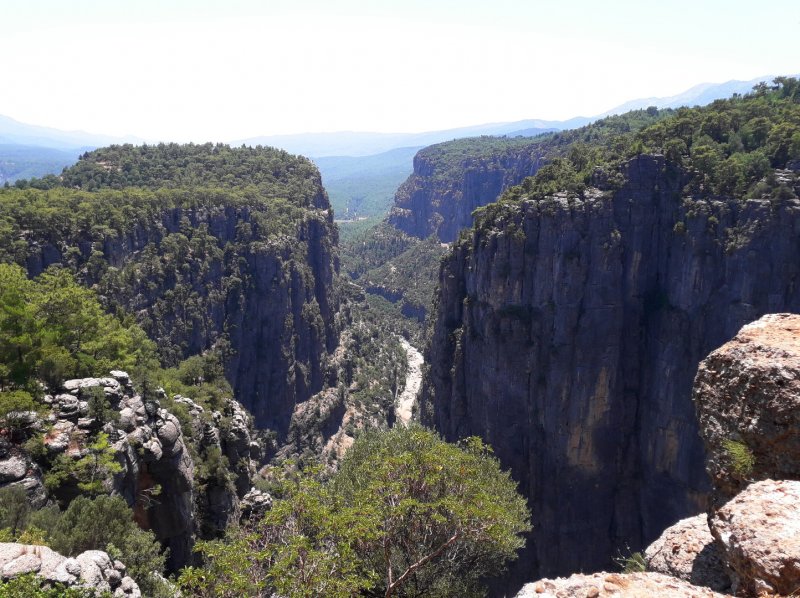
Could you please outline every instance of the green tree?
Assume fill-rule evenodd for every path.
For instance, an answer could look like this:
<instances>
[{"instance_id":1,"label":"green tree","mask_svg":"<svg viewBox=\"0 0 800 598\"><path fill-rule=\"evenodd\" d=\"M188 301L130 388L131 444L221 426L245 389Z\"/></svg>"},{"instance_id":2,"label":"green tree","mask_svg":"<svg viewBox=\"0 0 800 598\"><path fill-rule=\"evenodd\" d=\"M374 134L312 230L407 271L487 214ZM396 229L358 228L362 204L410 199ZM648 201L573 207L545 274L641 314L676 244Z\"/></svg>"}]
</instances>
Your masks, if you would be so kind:
<instances>
[{"instance_id":1,"label":"green tree","mask_svg":"<svg viewBox=\"0 0 800 598\"><path fill-rule=\"evenodd\" d=\"M186 591L202 596L232 596L272 592L289 597L374 595L391 596L479 596L481 579L499 572L523 544L522 534L530 529L528 508L512 481L478 438L469 439L460 446L445 443L433 432L418 426L362 435L343 459L340 470L324 483L313 472L286 479L272 508L262 521L224 541L200 543L199 550L206 560L203 569L186 569L179 582Z\"/></svg>"},{"instance_id":2,"label":"green tree","mask_svg":"<svg viewBox=\"0 0 800 598\"><path fill-rule=\"evenodd\" d=\"M333 482L333 491L347 506L369 514L378 531L374 542L363 554L370 566L381 578L380 587L385 597L397 595L460 596L478 593L481 578L498 573L525 543L521 535L529 530L529 512L513 481L478 438L470 438L459 446L445 443L433 432L417 425L408 428L398 427L387 433L369 433L358 440L345 457Z\"/></svg>"},{"instance_id":3,"label":"green tree","mask_svg":"<svg viewBox=\"0 0 800 598\"><path fill-rule=\"evenodd\" d=\"M45 484L49 490L53 491L66 483L75 483L81 491L94 495L98 495L106 492L106 485L111 476L121 471L122 467L116 458L116 452L110 443L107 434L100 432L96 437L87 447L87 451L85 455L76 460L69 455L63 453L58 456L49 472L45 474Z\"/></svg>"},{"instance_id":4,"label":"green tree","mask_svg":"<svg viewBox=\"0 0 800 598\"><path fill-rule=\"evenodd\" d=\"M74 556L86 550L105 550L126 564L129 575L137 581L145 595L152 597L161 586L159 575L163 572L166 556L162 551L152 532L141 530L133 520L133 513L124 500L117 496L108 496L102 495L92 499L82 496L73 500L61 516L50 534L50 546L55 550L66 555Z\"/></svg>"},{"instance_id":5,"label":"green tree","mask_svg":"<svg viewBox=\"0 0 800 598\"><path fill-rule=\"evenodd\" d=\"M27 524L31 510L25 489L21 486L7 486L0 489L0 529L8 529L12 538L16 538L25 528Z\"/></svg>"},{"instance_id":6,"label":"green tree","mask_svg":"<svg viewBox=\"0 0 800 598\"><path fill-rule=\"evenodd\" d=\"M0 598L96 598L96 593L91 590L80 588L67 588L60 584L45 583L43 579L33 574L27 574L22 576L7 580L0 580Z\"/></svg>"},{"instance_id":7,"label":"green tree","mask_svg":"<svg viewBox=\"0 0 800 598\"><path fill-rule=\"evenodd\" d=\"M13 441L29 421L28 413L41 411L41 406L28 392L20 390L0 392L0 428L5 429Z\"/></svg>"}]
</instances>

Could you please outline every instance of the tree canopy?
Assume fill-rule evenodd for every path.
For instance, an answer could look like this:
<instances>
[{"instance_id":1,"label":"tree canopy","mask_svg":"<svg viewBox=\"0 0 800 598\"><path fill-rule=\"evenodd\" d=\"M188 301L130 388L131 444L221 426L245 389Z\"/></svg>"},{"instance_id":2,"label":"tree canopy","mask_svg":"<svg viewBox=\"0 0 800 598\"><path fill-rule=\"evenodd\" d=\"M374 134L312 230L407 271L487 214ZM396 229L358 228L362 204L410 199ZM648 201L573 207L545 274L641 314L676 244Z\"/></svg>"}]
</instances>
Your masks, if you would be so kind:
<instances>
[{"instance_id":1,"label":"tree canopy","mask_svg":"<svg viewBox=\"0 0 800 598\"><path fill-rule=\"evenodd\" d=\"M359 438L343 460L339 471L325 482L314 472L301 473L283 480L279 490L280 497L262 520L232 535L228 540L202 543L198 547L206 562L202 568L186 570L180 579L185 590L201 596L231 596L273 591L284 596L480 596L481 580L498 573L524 543L521 535L530 529L528 508L513 482L478 438L469 439L460 446L445 443L434 432L418 426L394 428L387 432L367 432Z\"/></svg>"}]
</instances>

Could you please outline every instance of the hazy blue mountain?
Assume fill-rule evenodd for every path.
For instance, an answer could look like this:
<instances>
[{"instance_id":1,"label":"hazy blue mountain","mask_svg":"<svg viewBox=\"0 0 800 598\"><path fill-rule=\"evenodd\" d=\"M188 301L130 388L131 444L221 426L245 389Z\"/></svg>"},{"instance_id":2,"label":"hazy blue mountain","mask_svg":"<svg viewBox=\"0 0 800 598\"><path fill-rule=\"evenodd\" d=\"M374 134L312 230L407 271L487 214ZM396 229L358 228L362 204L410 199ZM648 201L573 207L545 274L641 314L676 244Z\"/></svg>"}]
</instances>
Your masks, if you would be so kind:
<instances>
[{"instance_id":1,"label":"hazy blue mountain","mask_svg":"<svg viewBox=\"0 0 800 598\"><path fill-rule=\"evenodd\" d=\"M79 149L64 150L51 148L10 144L0 144L0 185L7 182L12 183L18 179L26 179L34 177L41 177L47 174L58 174L66 167L75 163L83 150Z\"/></svg>"},{"instance_id":2,"label":"hazy blue mountain","mask_svg":"<svg viewBox=\"0 0 800 598\"><path fill-rule=\"evenodd\" d=\"M61 149L94 148L113 144L128 143L141 144L144 140L132 136L121 137L93 134L82 131L65 131L53 128L23 123L9 117L0 115L0 144L7 144L33 146Z\"/></svg>"},{"instance_id":3,"label":"hazy blue mountain","mask_svg":"<svg viewBox=\"0 0 800 598\"><path fill-rule=\"evenodd\" d=\"M676 108L682 106L705 105L717 99L729 97L734 93L746 93L759 82L773 80L774 74L747 81L734 80L723 83L703 83L674 96L641 98L629 101L593 117L575 117L564 121L535 119L501 123L490 123L466 127L418 133L384 133L344 131L338 132L264 136L253 137L231 142L235 145L269 145L282 148L290 152L316 157L337 156L368 156L403 147L422 147L454 139L484 135L533 136L544 132L576 128L608 115L619 114L635 109L656 106L660 108Z\"/></svg>"},{"instance_id":4,"label":"hazy blue mountain","mask_svg":"<svg viewBox=\"0 0 800 598\"><path fill-rule=\"evenodd\" d=\"M293 135L260 136L232 142L233 145L266 145L278 147L290 152L316 157L337 156L362 156L373 155L404 147L423 147L437 143L460 138L484 135L505 135L516 130L536 127L542 129L538 132L564 128L563 126L555 126L553 121L527 120L514 123L494 123L451 129L418 133L387 133L353 132L313 133Z\"/></svg>"},{"instance_id":5,"label":"hazy blue mountain","mask_svg":"<svg viewBox=\"0 0 800 598\"><path fill-rule=\"evenodd\" d=\"M731 97L734 93L743 94L750 92L755 85L761 82L771 82L775 77L775 75L761 77L747 81L733 80L718 84L712 83L702 83L674 96L642 98L630 101L616 107L595 118L599 118L614 114L621 114L633 110L655 106L659 108L671 108L701 106L709 104L715 100Z\"/></svg>"},{"instance_id":6,"label":"hazy blue mountain","mask_svg":"<svg viewBox=\"0 0 800 598\"><path fill-rule=\"evenodd\" d=\"M703 105L736 93L746 93L760 81L771 81L775 76L766 76L748 81L735 80L722 83L703 83L674 96L641 98L627 102L595 117L577 117L562 121L533 119L501 123L490 123L466 127L416 133L342 132L263 136L234 141L232 145L266 145L278 147L293 153L314 157L323 175L323 179L338 218L380 216L388 210L394 191L411 172L412 159L416 149L444 141L482 135L532 136L545 132L579 127L605 116L651 106L675 108L681 106ZM106 145L122 143L142 144L144 139L91 134L81 131L67 131L27 124L0 115L0 183L52 173L57 174L66 166L73 163L83 151Z\"/></svg>"}]
</instances>

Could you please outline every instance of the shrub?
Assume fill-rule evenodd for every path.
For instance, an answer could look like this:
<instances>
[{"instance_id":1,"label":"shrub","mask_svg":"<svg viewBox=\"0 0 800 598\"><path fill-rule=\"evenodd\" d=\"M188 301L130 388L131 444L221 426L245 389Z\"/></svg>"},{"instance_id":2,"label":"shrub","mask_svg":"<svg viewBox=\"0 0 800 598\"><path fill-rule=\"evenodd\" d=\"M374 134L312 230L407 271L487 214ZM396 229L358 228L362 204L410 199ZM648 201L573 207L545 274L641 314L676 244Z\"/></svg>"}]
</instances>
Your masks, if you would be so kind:
<instances>
[{"instance_id":1,"label":"shrub","mask_svg":"<svg viewBox=\"0 0 800 598\"><path fill-rule=\"evenodd\" d=\"M276 593L283 596L351 596L360 594L392 596L448 596L476 594L483 578L498 573L524 543L521 535L530 529L526 501L517 493L516 485L480 441L473 437L460 446L445 443L433 432L418 426L362 434L342 461L340 470L326 483L315 470L285 476L272 508L255 527L234 533L228 540L199 543L198 548L206 561L202 569L187 568L179 579L184 590L198 596L232 596Z\"/></svg>"}]
</instances>

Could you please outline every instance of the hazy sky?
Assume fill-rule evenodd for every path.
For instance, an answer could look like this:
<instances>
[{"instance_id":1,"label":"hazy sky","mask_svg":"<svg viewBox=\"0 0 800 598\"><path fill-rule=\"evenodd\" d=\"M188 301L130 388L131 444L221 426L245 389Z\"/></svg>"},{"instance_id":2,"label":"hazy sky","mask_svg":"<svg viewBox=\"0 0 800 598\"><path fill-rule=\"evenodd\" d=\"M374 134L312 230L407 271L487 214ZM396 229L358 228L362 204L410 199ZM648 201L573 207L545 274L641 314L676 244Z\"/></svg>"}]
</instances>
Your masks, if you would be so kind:
<instances>
[{"instance_id":1,"label":"hazy sky","mask_svg":"<svg viewBox=\"0 0 800 598\"><path fill-rule=\"evenodd\" d=\"M0 51L3 81L0 91L0 114L35 124L117 135L132 134L152 140L228 140L266 134L347 130L409 132L529 118L559 119L600 113L631 98L674 95L696 84L800 72L800 17L796 0L661 0L342 0L0 0Z\"/></svg>"}]
</instances>

